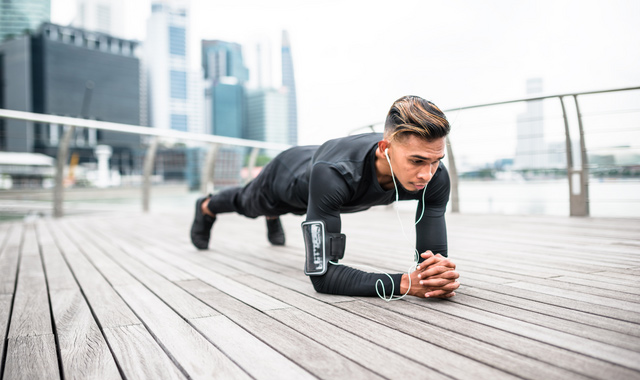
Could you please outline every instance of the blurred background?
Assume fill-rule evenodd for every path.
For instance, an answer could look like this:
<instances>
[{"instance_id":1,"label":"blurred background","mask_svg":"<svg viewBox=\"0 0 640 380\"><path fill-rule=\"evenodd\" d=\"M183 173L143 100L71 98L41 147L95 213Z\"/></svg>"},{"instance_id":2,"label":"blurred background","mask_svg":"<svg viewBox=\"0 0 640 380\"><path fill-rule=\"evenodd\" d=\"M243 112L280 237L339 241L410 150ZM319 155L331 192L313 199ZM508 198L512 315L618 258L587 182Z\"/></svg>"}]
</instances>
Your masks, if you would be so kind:
<instances>
[{"instance_id":1,"label":"blurred background","mask_svg":"<svg viewBox=\"0 0 640 380\"><path fill-rule=\"evenodd\" d=\"M640 217L640 89L640 29L640 3L636 1L426 1L324 1L96 0L17 0L0 2L0 108L139 126L155 130L188 132L193 138L159 138L150 175L152 209L189 207L200 193L244 184L281 149L256 150L245 144L212 144L197 136L219 136L284 145L320 144L330 138L382 130L382 122L394 99L413 93L432 101L445 111L452 126L449 157L455 157L458 178L459 212L471 213L570 215L570 194L575 194L581 179L571 185L573 171L584 173L588 194L588 216ZM145 161L153 136L79 127L72 130L63 168L64 205L66 213L139 209ZM51 214L58 153L69 125L0 118L0 220L11 220L31 214ZM467 108L473 106L558 94L567 96ZM587 95L584 91L629 89Z\"/></svg>"}]
</instances>

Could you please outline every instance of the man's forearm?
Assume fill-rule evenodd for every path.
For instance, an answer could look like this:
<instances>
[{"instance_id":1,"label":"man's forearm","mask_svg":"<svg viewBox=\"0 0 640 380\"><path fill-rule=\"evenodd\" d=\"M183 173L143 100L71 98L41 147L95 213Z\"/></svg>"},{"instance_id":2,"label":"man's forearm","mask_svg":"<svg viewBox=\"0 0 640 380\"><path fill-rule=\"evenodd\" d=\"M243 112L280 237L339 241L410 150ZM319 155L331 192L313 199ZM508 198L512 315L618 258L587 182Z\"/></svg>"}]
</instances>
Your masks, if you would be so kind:
<instances>
[{"instance_id":1,"label":"man's forearm","mask_svg":"<svg viewBox=\"0 0 640 380\"><path fill-rule=\"evenodd\" d=\"M321 276L309 276L312 283L316 291L323 293L356 296L377 296L379 292L387 297L391 294L397 295L402 294L400 291L402 274L399 273L387 275L383 273L370 273L346 266L329 264L326 274Z\"/></svg>"}]
</instances>

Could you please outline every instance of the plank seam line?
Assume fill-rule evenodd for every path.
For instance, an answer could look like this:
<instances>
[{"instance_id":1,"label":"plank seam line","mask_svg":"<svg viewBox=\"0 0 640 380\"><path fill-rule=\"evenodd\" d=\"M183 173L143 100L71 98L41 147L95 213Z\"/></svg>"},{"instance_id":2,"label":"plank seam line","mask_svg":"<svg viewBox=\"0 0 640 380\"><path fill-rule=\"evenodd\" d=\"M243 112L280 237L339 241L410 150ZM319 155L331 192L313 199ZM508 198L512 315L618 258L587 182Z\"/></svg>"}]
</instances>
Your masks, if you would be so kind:
<instances>
[{"instance_id":1,"label":"plank seam line","mask_svg":"<svg viewBox=\"0 0 640 380\"><path fill-rule=\"evenodd\" d=\"M22 249L24 237L24 227L21 232L20 241L18 248L18 258L15 273L14 286L13 291L12 298L9 310L9 315L7 323L5 335L3 338L5 343L4 348L2 354L2 358L0 362L0 380L4 379L4 370L7 357L8 353L8 339L11 326L12 316L15 301L15 297L18 284L18 277L22 256Z\"/></svg>"},{"instance_id":2,"label":"plank seam line","mask_svg":"<svg viewBox=\"0 0 640 380\"><path fill-rule=\"evenodd\" d=\"M318 341L311 336L297 328L295 328L275 318L265 311L255 309L263 314L288 328L293 330L313 341L340 355L362 367L366 368L365 366L354 359L348 357L337 351L331 347L324 344ZM403 353L397 351L383 346L376 342L340 326L335 326L337 329L342 330L374 345L393 354L403 355ZM270 309L266 311L269 311L291 309L296 309L303 313L319 319L329 324L333 325L335 324L317 315L315 315L304 309L292 304L287 304L285 301L274 296L275 298L288 305L290 307L282 308ZM434 367L421 363L417 363L424 367L433 370L438 373L447 374ZM282 286L289 290L299 294L304 297L311 297L295 289ZM318 300L320 302L324 305L330 307L334 307L338 310L345 310L326 302ZM276 285L283 286L269 279L258 276L265 281ZM385 326L376 321L372 321L378 325ZM224 264L233 267L233 264L226 263ZM267 342L264 343L272 347ZM219 290L223 293L228 294L221 290ZM355 317L357 315L351 312ZM355 301L355 299L347 301ZM380 374L378 373L379 376L384 377Z\"/></svg>"},{"instance_id":3,"label":"plank seam line","mask_svg":"<svg viewBox=\"0 0 640 380\"><path fill-rule=\"evenodd\" d=\"M520 310L537 315L555 318L564 321L576 323L589 327L594 327L608 331L617 332L617 331L602 327L596 324L590 324L582 322L577 322L571 319L562 317L555 315L532 310L527 309L522 307L501 302L496 300L483 298L476 295L465 294L465 296L477 299L484 302L492 303ZM566 331L562 330L536 322L537 318L530 322L513 317L506 313L490 311L490 313L500 316L513 319L518 321L545 328L555 331L567 333ZM470 305L454 299L449 301L451 302L485 312L489 312L488 310L477 306ZM611 344L596 338L591 338L580 335L577 335L573 333L568 333L570 335L587 339L597 342L611 345ZM622 347L614 346L620 348Z\"/></svg>"},{"instance_id":4,"label":"plank seam line","mask_svg":"<svg viewBox=\"0 0 640 380\"><path fill-rule=\"evenodd\" d=\"M607 327L603 327L597 323L576 322L575 320L559 316L550 312L546 312L538 311L520 306L507 303L507 301L502 301L502 298L485 298L475 294L462 293L469 297L473 297L484 301L496 303L505 306L511 307L525 311L536 313L545 316L553 317L567 321L579 323L591 327L595 327L606 330L616 332L621 332ZM518 298L527 301L533 301L538 304L565 309L574 312L605 319L619 320L619 319L597 314L591 313L581 310L569 308L561 306L528 299L513 295L508 295L509 297ZM487 289L470 286L466 286L474 289L482 291ZM629 323L635 323L633 322L623 321Z\"/></svg>"},{"instance_id":5,"label":"plank seam line","mask_svg":"<svg viewBox=\"0 0 640 380\"><path fill-rule=\"evenodd\" d=\"M72 267L69 263L66 255L60 244L59 239L49 227L49 232L50 232L55 243L59 250L62 257L66 264L78 287L78 289L89 309L91 314L99 329L115 363L117 369L121 377L125 380L127 379L121 366L104 332L104 329L94 310L77 278L75 273ZM60 230L59 233L64 234L64 232ZM67 235L67 239L69 239Z\"/></svg>"},{"instance_id":6,"label":"plank seam line","mask_svg":"<svg viewBox=\"0 0 640 380\"><path fill-rule=\"evenodd\" d=\"M9 239L9 238L14 227L12 223L8 228L7 226L6 235L0 246L0 253L3 252L4 250L4 249L8 243ZM0 258L2 255L0 254Z\"/></svg>"},{"instance_id":7,"label":"plank seam line","mask_svg":"<svg viewBox=\"0 0 640 380\"><path fill-rule=\"evenodd\" d=\"M264 344L296 365L306 372L317 378L317 376L304 366L301 365L288 355L286 353L279 350L267 341L251 332L241 323L236 322L233 318L212 306L211 307L223 316L231 321L246 332ZM289 326L266 313L242 301L237 299L207 283L205 283L200 279L196 280L240 302L262 314L274 322L282 325L286 328L291 330L307 338L311 341L324 347L327 347L297 330ZM209 305L206 301L202 299L196 294L190 292L186 289L182 288L194 297ZM201 333L196 326L192 326L196 331L205 337L205 339L213 344L208 337ZM366 369L363 365L349 358L345 357L345 359L349 360L357 365ZM330 348L328 349L332 352L337 352ZM381 374L377 375L384 378ZM249 373L248 375L252 377Z\"/></svg>"},{"instance_id":8,"label":"plank seam line","mask_svg":"<svg viewBox=\"0 0 640 380\"><path fill-rule=\"evenodd\" d=\"M561 346L556 343L553 343L542 340L537 337L532 337L516 332L505 329L501 327L495 327L483 322L479 322L465 317L464 319L486 326L494 328L512 334L516 335L522 338L533 340L553 347L580 355L589 357L618 366L632 370L636 370L627 365L616 362L600 357L595 357L588 353L577 351L573 346L570 348ZM456 302L460 305L473 309L482 310L475 307ZM580 338L592 341L594 340L578 336L564 332L564 333ZM506 317L497 313L496 315L518 321L520 321L512 317ZM542 326L543 328L554 331L560 331L549 327ZM523 322L535 326L540 326L538 324L527 322ZM495 314L488 311L483 311L491 314ZM603 343L598 341L594 342Z\"/></svg>"},{"instance_id":9,"label":"plank seam line","mask_svg":"<svg viewBox=\"0 0 640 380\"><path fill-rule=\"evenodd\" d=\"M598 312L595 312L584 310L574 307L569 306L569 304L565 304L568 306L561 306L557 304L552 303L552 301L540 300L529 298L525 296L515 295L506 293L508 295L514 297L519 298L526 301L531 301L545 305L564 308L564 309L581 312L586 314L593 315L598 317L607 318L620 321L629 323L640 324L639 322L631 321L617 317L609 316L611 315L598 314ZM593 305L603 307L610 309L620 310L631 313L633 312L620 309L609 306L592 303L585 301L581 301L559 296L555 296L553 297L561 298L579 303ZM481 287L473 286L465 285L472 288L483 290L488 290ZM522 282L518 281L514 283Z\"/></svg>"},{"instance_id":10,"label":"plank seam line","mask_svg":"<svg viewBox=\"0 0 640 380\"><path fill-rule=\"evenodd\" d=\"M559 367L557 365L541 358L537 358L514 350L503 347L494 342L484 341L479 339L471 334L459 332L444 325L438 327L455 334L457 334L475 341L499 348L507 351L512 354L529 358L549 366ZM458 316L454 317L473 323L479 324L483 326L491 328L514 335L522 337L521 335L505 330L491 326L462 317ZM559 348L554 345L534 339L526 337L524 339L535 342L539 344L547 345L557 349ZM584 374L578 372L572 368L564 368L565 370L584 376ZM450 316L449 314L438 309L429 309L435 312L443 314L446 316ZM398 311L399 314L407 318L413 319L411 315ZM478 360L460 352L456 352L470 359L477 361ZM383 308L367 300L362 300L374 306ZM559 349L574 353L573 351L562 348ZM498 368L485 362L482 363L495 368ZM450 349L443 347L441 347L448 350ZM499 370L503 371L505 370L499 369Z\"/></svg>"},{"instance_id":11,"label":"plank seam line","mask_svg":"<svg viewBox=\"0 0 640 380\"><path fill-rule=\"evenodd\" d=\"M36 242L38 246L38 252L40 257L43 274L45 280L46 292L47 290L48 307L50 315L52 331L54 338L55 346L56 350L57 362L59 371L60 379L65 379L64 372L60 343L57 331L57 328L53 311L51 295L46 267L44 260L42 245L39 238L38 233L38 229L34 226L34 230L36 234Z\"/></svg>"},{"instance_id":12,"label":"plank seam line","mask_svg":"<svg viewBox=\"0 0 640 380\"><path fill-rule=\"evenodd\" d=\"M107 251L96 245L96 248L134 278L141 285L151 293L160 299L162 303L169 308L222 354L226 357L248 376L253 377L237 362L225 352L222 348L217 345L191 322L191 320L214 317L215 316L204 316L188 319L172 306L164 300L164 298L154 291L145 283L139 279L128 269L120 262L110 255ZM156 341L176 364L180 368L182 368L177 361L155 335L140 316L133 309L122 296L121 296L139 320L140 320ZM160 273L153 271L153 269L147 266L144 262L133 256L126 250L116 244L113 244L125 255L146 267L170 283L181 289L183 288ZM212 310L219 313L219 311L212 307L202 300L199 301L207 306ZM101 237L94 235L98 239L105 240L104 233L98 232ZM117 288L112 286L116 292L121 295ZM187 377L190 378L189 374L185 370L184 372ZM187 291L183 289L188 294L192 294ZM193 295L195 299L199 299Z\"/></svg>"},{"instance_id":13,"label":"plank seam line","mask_svg":"<svg viewBox=\"0 0 640 380\"><path fill-rule=\"evenodd\" d=\"M188 372L183 368L175 357L171 353L168 349L153 332L140 316L122 296L109 280L84 251L81 247L77 246L78 249L81 253L105 280L118 295L123 302L128 306L130 310L136 317L140 321L142 326L146 329L154 340L165 353L183 375L188 379L192 379ZM77 241L71 239L71 238L67 233L67 238L73 243L77 245ZM126 378L121 370L121 375L125 380ZM102 326L100 326L101 332L104 334ZM77 224L73 225L77 228ZM109 345L110 351L112 347Z\"/></svg>"}]
</instances>

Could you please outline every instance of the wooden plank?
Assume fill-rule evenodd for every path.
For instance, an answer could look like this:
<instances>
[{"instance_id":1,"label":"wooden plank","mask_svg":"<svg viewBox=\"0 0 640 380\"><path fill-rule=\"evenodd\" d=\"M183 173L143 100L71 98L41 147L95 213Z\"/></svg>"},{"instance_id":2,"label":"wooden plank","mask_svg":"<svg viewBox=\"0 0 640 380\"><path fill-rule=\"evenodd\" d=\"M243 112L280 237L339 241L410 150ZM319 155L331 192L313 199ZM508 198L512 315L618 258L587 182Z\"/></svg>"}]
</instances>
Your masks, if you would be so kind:
<instances>
[{"instance_id":1,"label":"wooden plank","mask_svg":"<svg viewBox=\"0 0 640 380\"><path fill-rule=\"evenodd\" d=\"M163 350L148 332L144 326L140 325L132 325L128 326L119 326L104 329L104 333L125 377L129 379L186 379L186 377L176 366L172 360Z\"/></svg>"},{"instance_id":2,"label":"wooden plank","mask_svg":"<svg viewBox=\"0 0 640 380\"><path fill-rule=\"evenodd\" d=\"M520 282L550 286L559 289L575 291L585 294L589 294L602 297L629 302L640 303L640 294L633 294L619 290L625 287L617 286L618 290L615 289L617 285L599 285L608 287L608 289L600 288L595 285L595 281L586 281L591 285L582 285L575 282L566 282L560 279L568 277L564 276L543 279L502 272L497 272L490 269L485 269L482 276L495 276L501 279L510 279L509 283ZM463 271L464 274L469 274L475 278L478 278L474 272ZM487 277L482 278L486 280ZM500 283L506 283L501 281Z\"/></svg>"},{"instance_id":3,"label":"wooden plank","mask_svg":"<svg viewBox=\"0 0 640 380\"><path fill-rule=\"evenodd\" d=\"M190 321L197 329L251 376L257 379L310 379L315 377L257 338L252 335L225 316L218 316L195 319Z\"/></svg>"},{"instance_id":4,"label":"wooden plank","mask_svg":"<svg viewBox=\"0 0 640 380\"><path fill-rule=\"evenodd\" d=\"M465 286L462 292L471 296L534 312L546 315L565 319L588 325L602 328L631 336L640 337L640 331L637 324L576 310L530 300L502 293L496 298L496 291L491 291Z\"/></svg>"},{"instance_id":5,"label":"wooden plank","mask_svg":"<svg viewBox=\"0 0 640 380\"><path fill-rule=\"evenodd\" d=\"M58 339L59 350L65 379L121 379L119 372L113 357L101 332L93 318L84 298L78 289L68 289L64 290L56 290L51 292L52 307Z\"/></svg>"},{"instance_id":6,"label":"wooden plank","mask_svg":"<svg viewBox=\"0 0 640 380\"><path fill-rule=\"evenodd\" d=\"M265 342L286 357L315 376L322 379L380 379L381 377L368 369L359 365L328 348L308 338L296 331L276 321L262 312L245 304L198 280L181 282L179 285L232 320L257 338Z\"/></svg>"},{"instance_id":7,"label":"wooden plank","mask_svg":"<svg viewBox=\"0 0 640 380\"><path fill-rule=\"evenodd\" d=\"M435 369L447 368L446 374L456 378L507 378L523 375L509 371L503 372L495 370L495 362L490 366L469 358L467 351L469 347L466 342L461 342L460 346L453 345L450 339L436 339L436 343L432 343L433 335L442 335L442 331L431 330L432 334L424 334L400 328L396 325L390 326L383 323L383 327L367 318L344 311L349 310L348 302L339 304L344 310L339 310L328 306L292 291L263 281L245 277L244 279L267 292L277 295L289 303L314 315L328 322L329 326L348 326L350 331L370 341L375 342L400 354L406 355L407 347L411 347L411 352L429 352L431 357L437 357L438 361ZM393 359L393 364L382 361L398 374L403 374L406 370L408 375L416 372L412 368ZM303 322L304 330L313 331L315 326L306 326L313 317L307 316ZM416 327L419 331L430 329L419 322ZM528 376L540 376L540 370ZM429 366L434 364L427 361L425 365ZM331 329L326 325L324 329Z\"/></svg>"},{"instance_id":8,"label":"wooden plank","mask_svg":"<svg viewBox=\"0 0 640 380\"><path fill-rule=\"evenodd\" d=\"M6 363L4 369L3 379L9 380L20 379L28 380L39 379L60 379L60 372L58 366L56 354L55 339L53 334L48 334L35 336L31 335L18 337L9 339L7 352Z\"/></svg>"},{"instance_id":9,"label":"wooden plank","mask_svg":"<svg viewBox=\"0 0 640 380\"><path fill-rule=\"evenodd\" d=\"M79 289L78 285L71 271L56 244L49 230L44 223L40 222L36 226L38 238L42 251L42 258L47 277L47 284L50 291L70 289Z\"/></svg>"},{"instance_id":10,"label":"wooden plank","mask_svg":"<svg viewBox=\"0 0 640 380\"><path fill-rule=\"evenodd\" d=\"M204 267L191 262L184 257L189 256L197 256L197 253L183 253L179 256L174 256L172 260L177 267L186 272L191 274L206 283L260 310L268 310L288 307L287 305L266 294L257 291L232 279L226 277Z\"/></svg>"},{"instance_id":11,"label":"wooden plank","mask_svg":"<svg viewBox=\"0 0 640 380\"><path fill-rule=\"evenodd\" d=\"M556 330L562 332L600 342L633 351L640 352L640 338L604 329L575 322L569 319L563 319L524 310L514 307L484 300L463 294L459 294L450 301L461 304L521 321Z\"/></svg>"},{"instance_id":12,"label":"wooden plank","mask_svg":"<svg viewBox=\"0 0 640 380\"><path fill-rule=\"evenodd\" d=\"M364 302L359 301L350 303L342 303L337 306L350 312L375 321L408 334L414 335L418 338L463 354L475 360L520 377L533 380L542 379L578 379L587 377L556 366L551 365L521 354L458 334L455 330L451 331L434 325L430 323L424 323L397 313L391 310L386 310Z\"/></svg>"},{"instance_id":13,"label":"wooden plank","mask_svg":"<svg viewBox=\"0 0 640 380\"><path fill-rule=\"evenodd\" d=\"M226 356L210 343L151 292L142 285L116 286L117 291L136 313L158 341L191 378L216 379L250 379L248 375Z\"/></svg>"},{"instance_id":14,"label":"wooden plank","mask_svg":"<svg viewBox=\"0 0 640 380\"><path fill-rule=\"evenodd\" d=\"M510 295L545 304L581 311L632 323L640 323L640 315L616 308L578 300L558 296L551 294L538 292L535 290L527 290L509 286L500 286L470 279L461 279L463 286L470 286L495 292L500 295Z\"/></svg>"},{"instance_id":15,"label":"wooden plank","mask_svg":"<svg viewBox=\"0 0 640 380\"><path fill-rule=\"evenodd\" d=\"M579 301L592 303L635 313L640 316L640 304L638 303L631 302L614 299L588 294L584 294L579 292L566 289L560 289L550 286L538 284L534 284L525 282L515 282L507 285L507 286L526 290L535 291L541 293Z\"/></svg>"},{"instance_id":16,"label":"wooden plank","mask_svg":"<svg viewBox=\"0 0 640 380\"><path fill-rule=\"evenodd\" d=\"M398 302L390 303L377 299L371 298L363 301L423 323L439 327L450 331L465 337L471 341L477 340L521 355L595 379L620 379L633 378L638 375L636 371L600 360L570 351L516 334L514 331L508 331L463 318L455 313L441 311L439 307L448 301L433 300L427 303L434 303L435 308L416 308L412 302Z\"/></svg>"},{"instance_id":17,"label":"wooden plank","mask_svg":"<svg viewBox=\"0 0 640 380\"><path fill-rule=\"evenodd\" d=\"M134 258L140 252L129 245L121 242L120 245L127 253L98 236L92 235L88 230L79 229L84 235L92 238L91 242L85 241L84 246L91 246L91 257L103 262L107 262L106 258L97 258L97 256L107 256L120 266L119 270L127 271L131 276L144 285L153 292L185 319L199 318L217 315L217 312L194 297L176 285L147 267L146 264L150 262L160 261L152 257L145 260L144 264Z\"/></svg>"},{"instance_id":18,"label":"wooden plank","mask_svg":"<svg viewBox=\"0 0 640 380\"><path fill-rule=\"evenodd\" d=\"M37 251L37 242L33 228L28 227L25 232L25 242L23 246L24 251L20 260L20 264L8 338L13 338L52 334L51 317L49 307L49 302L44 274L40 257Z\"/></svg>"},{"instance_id":19,"label":"wooden plank","mask_svg":"<svg viewBox=\"0 0 640 380\"><path fill-rule=\"evenodd\" d=\"M409 299L408 302L421 305L426 308L436 308L440 311L462 317L469 320L511 332L558 347L622 366L640 372L640 363L638 354L632 351L616 347L606 344L575 336L570 334L531 324L511 318L472 308L468 306L451 302L422 302L418 299Z\"/></svg>"},{"instance_id":20,"label":"wooden plank","mask_svg":"<svg viewBox=\"0 0 640 380\"><path fill-rule=\"evenodd\" d=\"M102 328L132 325L141 323L131 310L97 269L93 265L55 224L48 222L47 227L51 230L58 246L83 291L88 302Z\"/></svg>"},{"instance_id":21,"label":"wooden plank","mask_svg":"<svg viewBox=\"0 0 640 380\"><path fill-rule=\"evenodd\" d=\"M124 270L113 260L104 254L94 243L90 241L86 235L69 226L67 221L58 223L66 233L70 240L78 247L82 247L81 251L98 270L103 276L108 277L109 282L112 286L133 284L137 283L134 277Z\"/></svg>"},{"instance_id":22,"label":"wooden plank","mask_svg":"<svg viewBox=\"0 0 640 380\"><path fill-rule=\"evenodd\" d=\"M450 368L449 374L461 379L469 377L471 371L478 371L476 376L480 377L486 373L482 365L474 366L472 370L466 372L467 376L458 377L462 371L451 368L447 365L446 354L444 361L440 355L442 352L420 351L425 345L416 340L412 345L404 345L404 352L400 354L396 353L388 346L405 343L408 339L402 339L402 341L386 340L379 328L374 331L382 336L379 340L371 342L358 336L353 325L348 325L350 332L339 327L344 325L328 323L312 315L317 309L309 310L309 313L298 309L279 309L265 312L270 316L321 344L326 346L359 364L387 378L399 377L403 378L412 374L419 373L429 379L447 379L446 375L427 366L429 362L406 357L407 351L428 352L438 357L443 368ZM509 378L494 370L492 374L494 379ZM459 368L470 363L463 360ZM385 341L382 345L380 340Z\"/></svg>"},{"instance_id":23,"label":"wooden plank","mask_svg":"<svg viewBox=\"0 0 640 380\"><path fill-rule=\"evenodd\" d=\"M20 245L22 240L23 233L23 229L22 225L16 225L11 230L6 243L0 255L0 294L13 294L15 290L15 285L18 266Z\"/></svg>"},{"instance_id":24,"label":"wooden plank","mask_svg":"<svg viewBox=\"0 0 640 380\"><path fill-rule=\"evenodd\" d=\"M6 341L5 337L7 336L9 323L9 318L11 310L11 307L13 296L8 294L0 294L0 355L6 351L5 350ZM4 366L3 358L0 356L0 378L3 371L2 370Z\"/></svg>"}]
</instances>

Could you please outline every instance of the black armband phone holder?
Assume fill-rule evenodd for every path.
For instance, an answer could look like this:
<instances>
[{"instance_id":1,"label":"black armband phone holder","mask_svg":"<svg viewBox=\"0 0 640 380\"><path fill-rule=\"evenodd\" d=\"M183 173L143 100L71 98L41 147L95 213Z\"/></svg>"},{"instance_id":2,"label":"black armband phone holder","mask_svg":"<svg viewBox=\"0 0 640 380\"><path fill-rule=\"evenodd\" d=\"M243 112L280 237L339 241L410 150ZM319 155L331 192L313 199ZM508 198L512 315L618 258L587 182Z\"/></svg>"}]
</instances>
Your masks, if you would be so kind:
<instances>
[{"instance_id":1,"label":"black armband phone holder","mask_svg":"<svg viewBox=\"0 0 640 380\"><path fill-rule=\"evenodd\" d=\"M339 233L326 233L324 221L308 221L302 223L302 228L306 251L304 273L307 275L323 275L326 273L329 261L336 261L343 258L346 244L346 235Z\"/></svg>"}]
</instances>

